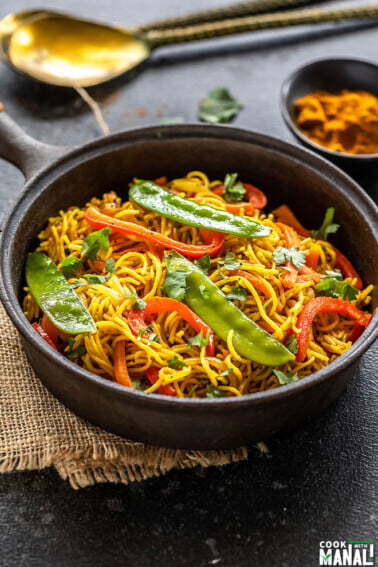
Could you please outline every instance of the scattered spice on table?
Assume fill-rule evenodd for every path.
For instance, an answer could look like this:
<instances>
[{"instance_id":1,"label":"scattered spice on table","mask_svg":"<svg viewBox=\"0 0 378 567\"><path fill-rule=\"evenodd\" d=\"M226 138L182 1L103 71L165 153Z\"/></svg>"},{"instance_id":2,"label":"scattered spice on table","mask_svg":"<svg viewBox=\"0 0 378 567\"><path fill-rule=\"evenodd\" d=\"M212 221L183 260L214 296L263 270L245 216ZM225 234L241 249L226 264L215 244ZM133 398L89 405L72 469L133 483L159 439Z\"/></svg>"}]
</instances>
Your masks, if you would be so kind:
<instances>
[{"instance_id":1,"label":"scattered spice on table","mask_svg":"<svg viewBox=\"0 0 378 567\"><path fill-rule=\"evenodd\" d=\"M331 150L351 154L371 154L378 153L378 97L366 91L357 91L343 90L337 94L321 91L317 91L300 98L295 102L296 118L296 123L304 135L314 142Z\"/></svg>"}]
</instances>

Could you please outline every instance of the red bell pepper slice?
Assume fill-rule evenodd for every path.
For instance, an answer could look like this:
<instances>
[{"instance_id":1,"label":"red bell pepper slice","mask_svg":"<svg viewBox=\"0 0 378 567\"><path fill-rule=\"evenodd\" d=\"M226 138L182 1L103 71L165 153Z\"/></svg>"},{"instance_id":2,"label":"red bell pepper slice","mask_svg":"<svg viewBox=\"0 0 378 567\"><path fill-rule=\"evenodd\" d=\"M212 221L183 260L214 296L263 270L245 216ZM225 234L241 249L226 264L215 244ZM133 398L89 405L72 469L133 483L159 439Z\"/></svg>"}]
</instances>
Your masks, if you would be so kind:
<instances>
[{"instance_id":1,"label":"red bell pepper slice","mask_svg":"<svg viewBox=\"0 0 378 567\"><path fill-rule=\"evenodd\" d=\"M224 235L223 233L206 230L200 230L201 235L205 241L205 245L192 245L179 242L167 236L155 232L143 226L137 224L112 217L102 213L93 207L89 207L84 214L84 218L91 226L99 229L107 227L111 228L113 232L137 237L160 245L167 249L175 250L190 258L198 258L207 253L212 257L218 253L224 242Z\"/></svg>"},{"instance_id":2,"label":"red bell pepper slice","mask_svg":"<svg viewBox=\"0 0 378 567\"><path fill-rule=\"evenodd\" d=\"M134 335L138 336L139 329L145 329L148 323L146 321L155 313L176 312L195 329L197 333L201 332L205 338L208 337L208 343L206 349L209 356L215 356L215 337L213 332L205 322L186 305L174 299L163 297L154 297L146 300L146 307L141 310L131 310L128 319L129 326Z\"/></svg>"},{"instance_id":3,"label":"red bell pepper slice","mask_svg":"<svg viewBox=\"0 0 378 567\"><path fill-rule=\"evenodd\" d=\"M357 280L356 284L354 284L354 287L359 290L363 289L363 284L362 280L356 271L351 263L337 248L332 245L335 251L336 255L336 262L335 266L340 269L344 277L352 278L356 278Z\"/></svg>"},{"instance_id":4,"label":"red bell pepper slice","mask_svg":"<svg viewBox=\"0 0 378 567\"><path fill-rule=\"evenodd\" d=\"M151 384L155 384L159 377L159 369L156 367L152 366L146 370L146 374ZM158 392L164 395L171 396L175 396L176 392L174 388L171 384L166 384L168 385L163 385L159 387L158 388Z\"/></svg>"},{"instance_id":5,"label":"red bell pepper slice","mask_svg":"<svg viewBox=\"0 0 378 567\"><path fill-rule=\"evenodd\" d=\"M43 327L36 322L35 321L32 325L32 326L37 333L55 350L57 351L58 350L56 346L48 334L43 328Z\"/></svg>"},{"instance_id":6,"label":"red bell pepper slice","mask_svg":"<svg viewBox=\"0 0 378 567\"><path fill-rule=\"evenodd\" d=\"M338 298L318 297L309 302L304 308L300 314L297 321L296 326L299 331L297 336L298 348L296 359L301 362L305 360L307 348L309 343L313 320L320 313L337 313L348 316L356 320L361 327L366 328L371 318L371 314L368 314L360 310L350 302Z\"/></svg>"},{"instance_id":7,"label":"red bell pepper slice","mask_svg":"<svg viewBox=\"0 0 378 567\"><path fill-rule=\"evenodd\" d=\"M294 228L298 234L306 237L310 236L310 232L306 229L303 226L291 210L287 205L284 204L279 207L273 210L272 213L276 216L278 221L287 225Z\"/></svg>"},{"instance_id":8,"label":"red bell pepper slice","mask_svg":"<svg viewBox=\"0 0 378 567\"><path fill-rule=\"evenodd\" d=\"M261 209L265 207L267 203L267 199L264 193L256 187L250 184L242 183L243 186L246 191L245 196L248 201L243 201L235 203L226 203L226 210L231 213L236 214L240 214L242 208L246 212L255 209ZM220 185L213 190L214 193L221 196L224 191L224 185Z\"/></svg>"},{"instance_id":9,"label":"red bell pepper slice","mask_svg":"<svg viewBox=\"0 0 378 567\"><path fill-rule=\"evenodd\" d=\"M42 327L47 334L50 338L56 347L57 343L58 331L54 324L47 318L46 314L43 314L42 323Z\"/></svg>"},{"instance_id":10,"label":"red bell pepper slice","mask_svg":"<svg viewBox=\"0 0 378 567\"><path fill-rule=\"evenodd\" d=\"M126 341L122 340L117 343L114 351L113 358L113 362L115 377L117 382L127 387L134 388L127 369L125 351Z\"/></svg>"}]
</instances>

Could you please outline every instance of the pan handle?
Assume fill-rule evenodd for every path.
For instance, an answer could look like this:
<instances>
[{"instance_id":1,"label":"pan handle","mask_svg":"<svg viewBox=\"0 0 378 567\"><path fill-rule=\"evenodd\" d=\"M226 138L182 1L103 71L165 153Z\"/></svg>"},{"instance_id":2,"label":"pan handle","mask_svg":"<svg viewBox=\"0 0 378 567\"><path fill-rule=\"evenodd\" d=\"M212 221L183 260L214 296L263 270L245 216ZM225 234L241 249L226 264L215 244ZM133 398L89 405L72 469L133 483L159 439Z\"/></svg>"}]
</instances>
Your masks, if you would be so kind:
<instances>
[{"instance_id":1,"label":"pan handle","mask_svg":"<svg viewBox=\"0 0 378 567\"><path fill-rule=\"evenodd\" d=\"M64 153L66 153L70 148L66 147L49 145L41 142L31 137L15 122L5 113L3 105L0 102L0 157L16 165L22 171L27 181L39 171Z\"/></svg>"}]
</instances>

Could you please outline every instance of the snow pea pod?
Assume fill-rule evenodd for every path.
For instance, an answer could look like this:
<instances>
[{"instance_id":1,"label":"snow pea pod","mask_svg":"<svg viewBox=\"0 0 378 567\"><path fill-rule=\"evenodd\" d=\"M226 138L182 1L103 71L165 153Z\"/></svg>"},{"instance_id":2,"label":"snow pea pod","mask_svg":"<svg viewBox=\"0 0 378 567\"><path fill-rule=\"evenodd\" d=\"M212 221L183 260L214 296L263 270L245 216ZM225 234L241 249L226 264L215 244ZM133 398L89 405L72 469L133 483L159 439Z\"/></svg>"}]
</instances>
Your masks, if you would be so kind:
<instances>
[{"instance_id":1,"label":"snow pea pod","mask_svg":"<svg viewBox=\"0 0 378 567\"><path fill-rule=\"evenodd\" d=\"M165 217L183 224L248 238L259 238L268 236L271 232L270 228L250 218L234 214L211 206L198 203L171 193L153 182L140 180L130 188L129 195L132 200L143 207L158 213Z\"/></svg>"},{"instance_id":2,"label":"snow pea pod","mask_svg":"<svg viewBox=\"0 0 378 567\"><path fill-rule=\"evenodd\" d=\"M226 341L230 331L233 331L233 346L238 353L246 358L267 366L279 366L295 358L293 354L282 344L245 315L235 304L231 303L216 285L199 269L176 251L166 255L167 271L186 272L186 288L183 300L220 338Z\"/></svg>"},{"instance_id":3,"label":"snow pea pod","mask_svg":"<svg viewBox=\"0 0 378 567\"><path fill-rule=\"evenodd\" d=\"M92 333L96 331L96 325L91 315L75 292L71 288L63 275L52 260L44 254L37 252L29 255L26 262L26 281L32 295L39 306L53 324L60 330L68 334Z\"/></svg>"}]
</instances>

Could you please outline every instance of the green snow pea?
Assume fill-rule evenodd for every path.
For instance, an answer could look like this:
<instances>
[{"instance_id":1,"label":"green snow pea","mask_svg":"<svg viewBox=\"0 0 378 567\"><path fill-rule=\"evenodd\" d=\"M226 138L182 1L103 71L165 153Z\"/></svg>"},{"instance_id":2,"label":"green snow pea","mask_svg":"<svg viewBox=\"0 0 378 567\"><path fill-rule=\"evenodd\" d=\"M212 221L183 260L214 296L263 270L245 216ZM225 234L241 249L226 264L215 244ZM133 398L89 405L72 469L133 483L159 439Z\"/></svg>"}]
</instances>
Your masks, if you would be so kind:
<instances>
[{"instance_id":1,"label":"green snow pea","mask_svg":"<svg viewBox=\"0 0 378 567\"><path fill-rule=\"evenodd\" d=\"M250 218L234 214L228 212L211 206L198 203L171 193L153 182L140 180L131 187L129 193L129 197L140 206L158 213L165 217L183 224L248 238L259 238L268 236L271 232L270 228Z\"/></svg>"},{"instance_id":2,"label":"green snow pea","mask_svg":"<svg viewBox=\"0 0 378 567\"><path fill-rule=\"evenodd\" d=\"M173 251L166 255L166 263L168 272L181 272L186 273L185 293L182 300L222 339L226 341L230 331L233 330L233 346L238 353L246 358L267 366L279 366L295 358L293 354L282 344L245 315L235 304L231 303L217 286L198 268L177 252Z\"/></svg>"},{"instance_id":3,"label":"green snow pea","mask_svg":"<svg viewBox=\"0 0 378 567\"><path fill-rule=\"evenodd\" d=\"M26 281L32 295L39 306L53 324L60 330L68 334L92 333L96 331L96 326L92 317L80 299L69 285L65 278L53 261L44 254L38 252L29 254L26 263Z\"/></svg>"}]
</instances>

